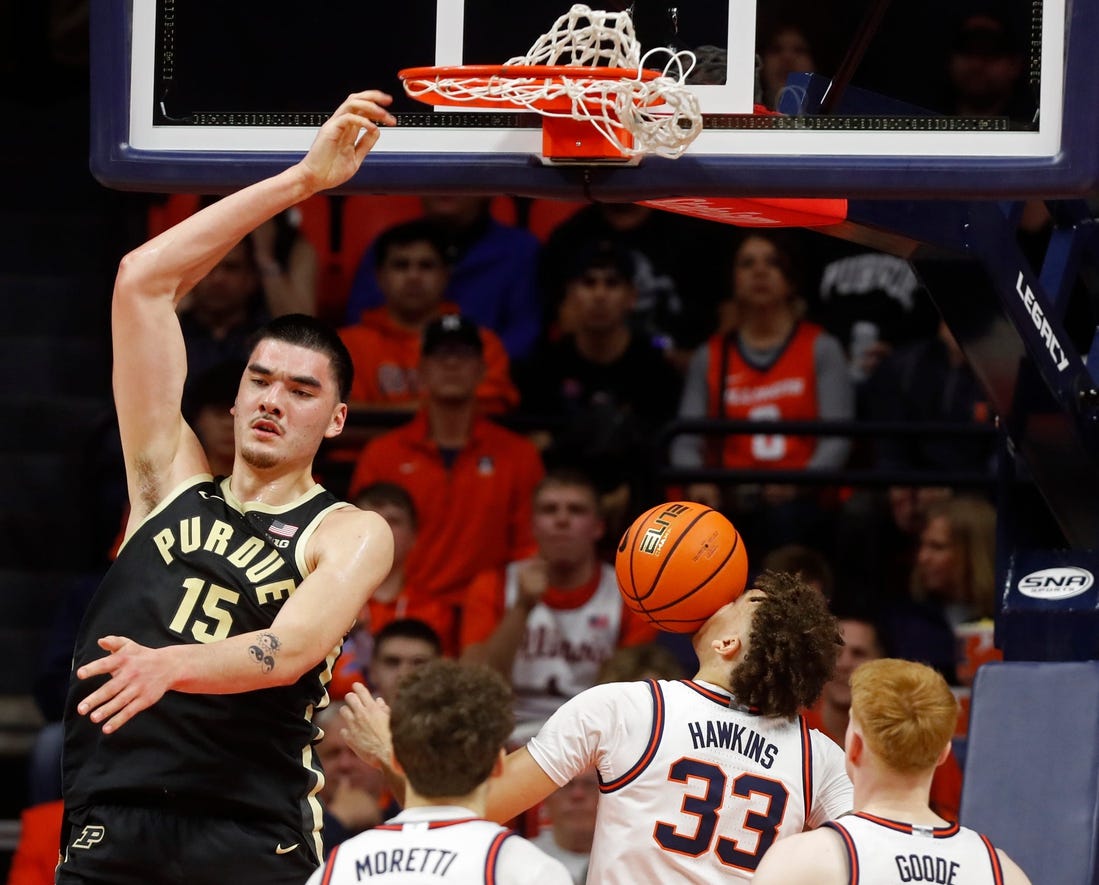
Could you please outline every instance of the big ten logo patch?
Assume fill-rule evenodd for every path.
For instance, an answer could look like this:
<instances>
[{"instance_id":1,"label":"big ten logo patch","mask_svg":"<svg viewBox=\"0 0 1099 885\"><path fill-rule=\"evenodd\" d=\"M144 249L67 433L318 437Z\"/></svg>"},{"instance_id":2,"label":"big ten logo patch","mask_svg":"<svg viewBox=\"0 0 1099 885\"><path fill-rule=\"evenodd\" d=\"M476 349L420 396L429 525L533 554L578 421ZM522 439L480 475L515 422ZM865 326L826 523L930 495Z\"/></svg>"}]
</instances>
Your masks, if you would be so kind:
<instances>
[{"instance_id":1,"label":"big ten logo patch","mask_svg":"<svg viewBox=\"0 0 1099 885\"><path fill-rule=\"evenodd\" d=\"M71 847L75 849L89 849L102 841L105 835L105 828L101 825L86 825L73 843Z\"/></svg>"},{"instance_id":2,"label":"big ten logo patch","mask_svg":"<svg viewBox=\"0 0 1099 885\"><path fill-rule=\"evenodd\" d=\"M639 545L639 552L654 555L658 554L667 540L667 532L677 518L689 509L685 504L672 504L657 514L652 525L647 527L641 538Z\"/></svg>"}]
</instances>

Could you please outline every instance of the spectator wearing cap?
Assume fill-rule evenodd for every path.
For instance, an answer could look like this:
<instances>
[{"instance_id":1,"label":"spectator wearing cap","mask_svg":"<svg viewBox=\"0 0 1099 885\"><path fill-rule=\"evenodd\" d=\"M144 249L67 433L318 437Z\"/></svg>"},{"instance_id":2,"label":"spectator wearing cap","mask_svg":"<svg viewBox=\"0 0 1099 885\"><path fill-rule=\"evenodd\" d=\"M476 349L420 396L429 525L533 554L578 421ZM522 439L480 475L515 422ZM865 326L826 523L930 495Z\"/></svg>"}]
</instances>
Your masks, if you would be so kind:
<instances>
[{"instance_id":1,"label":"spectator wearing cap","mask_svg":"<svg viewBox=\"0 0 1099 885\"><path fill-rule=\"evenodd\" d=\"M356 376L350 392L350 406L363 409L413 411L421 399L418 372L421 339L428 322L446 313L457 313L457 306L443 300L450 274L443 240L437 227L421 219L387 228L374 242L375 278L382 297L382 305L364 310L356 323L338 331L351 355ZM520 399L511 378L508 354L497 334L482 327L478 332L486 370L477 390L477 402L484 413L499 413L515 407Z\"/></svg>"},{"instance_id":2,"label":"spectator wearing cap","mask_svg":"<svg viewBox=\"0 0 1099 885\"><path fill-rule=\"evenodd\" d=\"M682 378L650 337L638 333L629 321L636 303L632 254L612 240L599 240L587 245L572 259L566 273L564 309L569 313L571 332L539 348L533 358L515 366L524 414L546 418L550 429L534 435L548 467L568 466L582 468L596 480L608 524L607 538L617 539L624 518L655 498L657 490L650 482L656 452L652 445L659 427L676 416Z\"/></svg>"},{"instance_id":3,"label":"spectator wearing cap","mask_svg":"<svg viewBox=\"0 0 1099 885\"><path fill-rule=\"evenodd\" d=\"M468 584L476 574L531 555L535 547L530 525L533 491L545 472L537 448L524 437L498 426L479 412L475 393L486 371L480 327L461 314L444 314L428 323L423 333L419 372L422 404L408 424L383 434L368 443L357 459L349 490L352 497L369 484L382 481L402 484L412 497L419 520L419 537L408 559L407 584L438 613L432 626L439 632L448 655L456 651L461 602Z\"/></svg>"}]
</instances>

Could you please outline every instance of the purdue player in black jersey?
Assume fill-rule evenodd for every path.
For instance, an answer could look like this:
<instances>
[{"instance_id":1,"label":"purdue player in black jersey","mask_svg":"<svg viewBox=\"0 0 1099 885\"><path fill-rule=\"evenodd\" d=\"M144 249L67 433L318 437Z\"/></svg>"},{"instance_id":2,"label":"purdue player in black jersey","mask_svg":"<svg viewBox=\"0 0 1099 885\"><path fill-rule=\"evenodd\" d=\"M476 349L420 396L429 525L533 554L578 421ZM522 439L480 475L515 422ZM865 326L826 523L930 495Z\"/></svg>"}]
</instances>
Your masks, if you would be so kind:
<instances>
[{"instance_id":1,"label":"purdue player in black jersey","mask_svg":"<svg viewBox=\"0 0 1099 885\"><path fill-rule=\"evenodd\" d=\"M174 309L181 298L242 238L276 213L350 178L391 118L387 94L369 90L350 96L321 128L307 155L290 169L226 197L127 255L121 263L113 298L114 388L131 508L122 549L90 605L78 637L65 720L65 818L57 883L303 883L320 861L320 769L313 752L312 712L326 699L325 686L343 636L392 563L392 536L383 518L340 502L312 480L313 460L323 439L342 432L352 365L337 336L309 316L278 318L258 333L234 402L235 453L232 476L214 480L202 448L180 412L186 369L184 341Z\"/></svg>"}]
</instances>

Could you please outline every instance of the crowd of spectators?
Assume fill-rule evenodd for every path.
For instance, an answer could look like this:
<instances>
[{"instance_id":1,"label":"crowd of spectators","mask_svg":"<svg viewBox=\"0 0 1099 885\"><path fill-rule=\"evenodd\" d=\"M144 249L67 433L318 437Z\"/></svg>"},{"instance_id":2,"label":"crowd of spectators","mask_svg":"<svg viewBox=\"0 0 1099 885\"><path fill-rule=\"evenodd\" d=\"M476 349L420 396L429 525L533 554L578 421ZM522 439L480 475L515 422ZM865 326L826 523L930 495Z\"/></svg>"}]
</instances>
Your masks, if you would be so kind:
<instances>
[{"instance_id":1,"label":"crowd of spectators","mask_svg":"<svg viewBox=\"0 0 1099 885\"><path fill-rule=\"evenodd\" d=\"M580 209L542 237L493 217L485 198L424 196L422 217L388 226L363 253L346 301L341 335L356 362L349 432L319 464L323 484L388 520L396 539L393 570L363 610L345 645L331 693L337 698L357 679L390 698L401 675L441 655L490 664L511 680L516 693L520 742L564 699L610 675L674 677L690 670L682 646L635 621L621 606L610 564L615 542L634 516L658 501L683 496L722 509L743 530L752 565L801 572L842 613L848 651L812 716L826 733L841 741L851 700L846 681L857 657L903 656L933 664L964 694L975 664L958 651L992 615L995 511L979 492L964 493L920 480L920 471L970 470L994 478L992 435L954 440L885 437L855 445L845 436L768 432L675 432L677 419L765 421L872 420L990 425L992 418L982 388L910 267L900 258L798 231L738 229L629 204L595 204ZM238 376L249 333L271 315L317 311L316 252L288 213L240 243L198 284L181 308L191 374L187 411L218 465L232 461L225 378ZM950 60L958 112L1022 114L1010 34L995 20L977 15L961 28ZM333 776L322 794L335 840L383 820L392 800L340 748L336 728L320 743ZM582 879L594 805L593 777L566 786L528 827ZM804 29L791 25L770 34L760 53L763 101L775 108L787 72L813 68L814 52ZM792 478L855 466L910 472L912 484L880 490ZM51 771L57 749L47 747L33 797L44 804L57 798ZM941 808L955 815L961 768L951 759ZM721 471L762 471L758 481L722 480ZM716 477L683 481L675 471Z\"/></svg>"},{"instance_id":2,"label":"crowd of spectators","mask_svg":"<svg viewBox=\"0 0 1099 885\"><path fill-rule=\"evenodd\" d=\"M383 229L362 261L377 299L348 309L355 319L339 330L357 365L351 400L353 430L318 462L319 480L359 506L380 512L395 533L394 566L349 632L330 690L336 700L358 680L391 699L402 676L440 656L491 665L510 680L516 696L516 744L529 737L560 702L603 679L676 676L693 671L692 651L673 636L661 635L623 608L610 563L618 536L639 512L657 501L683 496L723 509L744 532L755 573L764 568L799 572L839 610L870 611L843 622L854 638L870 630L868 641L850 644L850 657L866 647L931 662L965 695L973 665L958 652L991 615L994 512L987 500L918 482L920 469L994 470L992 450L984 437L960 446L885 438L861 449L842 436L739 432L669 433L678 419L956 421L986 423L991 419L980 388L944 324L912 321L935 313L908 265L890 255L824 244L813 233L731 228L623 205L582 208L527 254L522 274L541 285L533 341L507 346L508 325L494 327L462 305L478 287L476 271L467 268L462 290L452 290L457 260L478 250L476 236L511 236L478 202L462 238L426 214ZM274 252L254 235L228 254L182 305L193 366L186 411L220 471L231 465L231 390L250 331L261 318L310 307L309 297L286 300L286 286L263 284L288 277L289 251ZM330 727L319 749L330 761L331 781L320 794L333 843L385 818L394 801L348 755ZM591 783L582 777L518 824L583 873ZM913 471L913 485L880 491L797 481L797 474L841 469L851 464ZM57 752L47 728L37 759L35 799L54 808ZM829 734L842 735L843 671L812 713ZM856 328L875 328L873 353L853 353ZM713 471L714 481L679 482L675 469ZM722 471L762 471L760 481L721 480ZM763 474L784 469L782 483Z\"/></svg>"}]
</instances>

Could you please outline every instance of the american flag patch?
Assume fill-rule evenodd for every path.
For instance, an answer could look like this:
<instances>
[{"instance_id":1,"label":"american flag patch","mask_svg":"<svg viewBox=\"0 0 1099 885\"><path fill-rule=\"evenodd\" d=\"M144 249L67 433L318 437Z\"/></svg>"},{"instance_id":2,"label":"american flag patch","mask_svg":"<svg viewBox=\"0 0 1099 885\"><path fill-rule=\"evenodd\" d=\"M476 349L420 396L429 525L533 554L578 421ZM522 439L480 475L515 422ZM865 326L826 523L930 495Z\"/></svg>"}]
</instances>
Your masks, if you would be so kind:
<instances>
[{"instance_id":1,"label":"american flag patch","mask_svg":"<svg viewBox=\"0 0 1099 885\"><path fill-rule=\"evenodd\" d=\"M610 625L610 618L604 614L594 614L589 616L588 621L589 627L593 629L607 629Z\"/></svg>"},{"instance_id":2,"label":"american flag patch","mask_svg":"<svg viewBox=\"0 0 1099 885\"><path fill-rule=\"evenodd\" d=\"M273 520L268 530L270 534L289 539L294 537L299 527L287 524L277 520Z\"/></svg>"}]
</instances>

